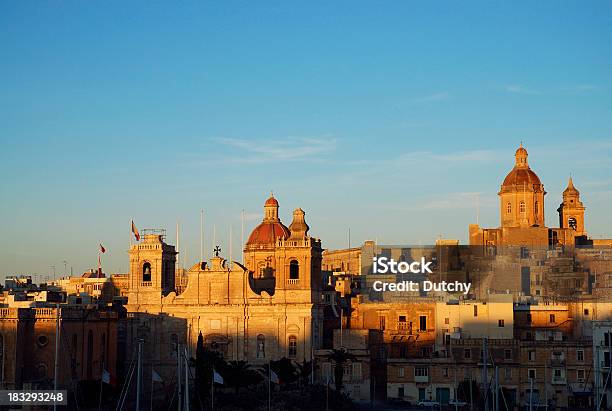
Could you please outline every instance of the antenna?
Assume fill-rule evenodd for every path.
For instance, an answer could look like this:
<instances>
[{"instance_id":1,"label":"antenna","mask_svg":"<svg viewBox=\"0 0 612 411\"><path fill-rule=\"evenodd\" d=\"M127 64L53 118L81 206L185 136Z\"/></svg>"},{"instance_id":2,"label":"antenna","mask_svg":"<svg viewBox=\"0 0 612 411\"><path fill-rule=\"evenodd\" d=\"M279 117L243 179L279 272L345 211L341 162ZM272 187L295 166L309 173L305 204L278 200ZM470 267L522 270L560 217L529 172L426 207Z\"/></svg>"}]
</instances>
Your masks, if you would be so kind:
<instances>
[{"instance_id":1,"label":"antenna","mask_svg":"<svg viewBox=\"0 0 612 411\"><path fill-rule=\"evenodd\" d=\"M481 193L476 193L476 224L479 225L479 194Z\"/></svg>"},{"instance_id":2,"label":"antenna","mask_svg":"<svg viewBox=\"0 0 612 411\"><path fill-rule=\"evenodd\" d=\"M175 251L178 253L180 249L180 241L179 232L180 228L179 226L179 222L177 219L176 228L176 246ZM178 258L176 262L177 271L181 270L180 269L180 257Z\"/></svg>"},{"instance_id":3,"label":"antenna","mask_svg":"<svg viewBox=\"0 0 612 411\"><path fill-rule=\"evenodd\" d=\"M200 217L200 262L204 261L203 253L204 247L203 249L204 243L203 245L204 239L203 241L204 225L204 209L201 209Z\"/></svg>"},{"instance_id":4,"label":"antenna","mask_svg":"<svg viewBox=\"0 0 612 411\"><path fill-rule=\"evenodd\" d=\"M244 209L242 209L241 214L241 247L244 247L244 216L245 212ZM244 263L244 253L241 253L241 261L243 265Z\"/></svg>"},{"instance_id":5,"label":"antenna","mask_svg":"<svg viewBox=\"0 0 612 411\"><path fill-rule=\"evenodd\" d=\"M232 257L232 226L230 223L229 232L229 265L228 267L231 271Z\"/></svg>"}]
</instances>

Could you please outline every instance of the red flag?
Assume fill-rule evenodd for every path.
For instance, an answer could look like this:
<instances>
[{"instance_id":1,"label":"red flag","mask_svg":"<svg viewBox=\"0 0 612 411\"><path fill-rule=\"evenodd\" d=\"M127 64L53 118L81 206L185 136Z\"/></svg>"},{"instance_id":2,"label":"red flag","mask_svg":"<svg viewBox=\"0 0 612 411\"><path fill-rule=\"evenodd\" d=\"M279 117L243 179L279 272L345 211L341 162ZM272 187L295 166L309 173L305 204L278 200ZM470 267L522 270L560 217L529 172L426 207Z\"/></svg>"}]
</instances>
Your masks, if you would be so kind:
<instances>
[{"instance_id":1,"label":"red flag","mask_svg":"<svg viewBox=\"0 0 612 411\"><path fill-rule=\"evenodd\" d=\"M132 220L132 225L131 229L137 241L140 241L140 235L138 230L135 225L133 221Z\"/></svg>"},{"instance_id":2,"label":"red flag","mask_svg":"<svg viewBox=\"0 0 612 411\"><path fill-rule=\"evenodd\" d=\"M103 247L103 246L100 242L99 247L100 245L100 251L101 253L105 253L106 251L105 247Z\"/></svg>"}]
</instances>

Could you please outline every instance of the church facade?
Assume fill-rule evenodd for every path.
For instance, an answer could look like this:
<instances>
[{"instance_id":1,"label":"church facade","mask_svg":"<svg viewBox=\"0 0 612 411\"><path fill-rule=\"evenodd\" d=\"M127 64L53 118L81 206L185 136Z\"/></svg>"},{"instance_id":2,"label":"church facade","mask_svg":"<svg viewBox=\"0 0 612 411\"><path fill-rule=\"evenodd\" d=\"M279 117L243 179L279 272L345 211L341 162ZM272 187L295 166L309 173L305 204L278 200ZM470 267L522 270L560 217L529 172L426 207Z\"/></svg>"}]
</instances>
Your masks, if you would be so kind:
<instances>
[{"instance_id":1,"label":"church facade","mask_svg":"<svg viewBox=\"0 0 612 411\"><path fill-rule=\"evenodd\" d=\"M221 353L226 360L244 360L256 365L286 357L299 362L311 359L313 350L319 348L322 340L323 310L321 298L321 240L309 236L304 211L299 209L294 210L292 222L288 228L280 221L278 201L272 196L265 201L263 221L253 231L244 247L244 264L222 258L217 248L216 256L207 261L201 261L187 269L187 287L179 294L175 291L174 278L177 251L172 245L166 244L164 235L157 233L144 233L142 241L130 247L130 269L128 281L128 353L137 339L143 340L144 357L157 372L173 375L176 362L176 347L180 344L187 347L188 352L194 353L198 335L202 334L206 346Z\"/></svg>"}]
</instances>

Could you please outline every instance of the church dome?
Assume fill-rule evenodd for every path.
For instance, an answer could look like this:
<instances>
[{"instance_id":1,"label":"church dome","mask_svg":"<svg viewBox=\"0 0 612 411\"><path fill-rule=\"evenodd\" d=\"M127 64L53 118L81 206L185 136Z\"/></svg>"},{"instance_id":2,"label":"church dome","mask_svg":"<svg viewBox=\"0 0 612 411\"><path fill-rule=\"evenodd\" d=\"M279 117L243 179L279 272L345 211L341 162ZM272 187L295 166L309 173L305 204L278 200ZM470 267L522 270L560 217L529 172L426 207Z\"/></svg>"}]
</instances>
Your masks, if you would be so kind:
<instances>
[{"instance_id":1,"label":"church dome","mask_svg":"<svg viewBox=\"0 0 612 411\"><path fill-rule=\"evenodd\" d=\"M535 172L528 168L524 169L518 168L514 167L505 178L502 186L520 186L525 185L529 187L536 185L541 185L541 181Z\"/></svg>"},{"instance_id":2,"label":"church dome","mask_svg":"<svg viewBox=\"0 0 612 411\"><path fill-rule=\"evenodd\" d=\"M252 232L248 238L247 245L274 245L279 237L286 239L290 236L290 230L279 220L278 213L279 204L272 194L266 201L264 205L264 219Z\"/></svg>"},{"instance_id":3,"label":"church dome","mask_svg":"<svg viewBox=\"0 0 612 411\"><path fill-rule=\"evenodd\" d=\"M247 242L247 245L260 244L274 244L279 237L286 239L288 238L290 234L289 229L280 222L264 221L255 228L250 235Z\"/></svg>"},{"instance_id":4,"label":"church dome","mask_svg":"<svg viewBox=\"0 0 612 411\"><path fill-rule=\"evenodd\" d=\"M502 186L502 190L512 188L519 188L522 186L527 187L530 189L541 189L542 184L536 173L530 169L527 159L528 155L527 151L522 145L516 150L515 157L515 166L507 175L504 180Z\"/></svg>"}]
</instances>

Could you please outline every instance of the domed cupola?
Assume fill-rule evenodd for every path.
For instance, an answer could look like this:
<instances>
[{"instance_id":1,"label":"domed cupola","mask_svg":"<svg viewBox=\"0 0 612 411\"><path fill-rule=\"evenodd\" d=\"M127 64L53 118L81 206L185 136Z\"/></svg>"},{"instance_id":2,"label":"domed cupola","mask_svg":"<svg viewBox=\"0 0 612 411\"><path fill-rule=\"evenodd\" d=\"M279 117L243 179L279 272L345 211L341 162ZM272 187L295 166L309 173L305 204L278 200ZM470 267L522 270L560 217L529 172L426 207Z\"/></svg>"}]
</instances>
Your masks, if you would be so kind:
<instances>
[{"instance_id":1,"label":"domed cupola","mask_svg":"<svg viewBox=\"0 0 612 411\"><path fill-rule=\"evenodd\" d=\"M516 150L515 157L515 166L507 175L504 180L501 187L501 191L510 189L511 190L518 186L531 190L543 190L543 186L537 174L530 169L528 162L528 153L521 143L520 147Z\"/></svg>"},{"instance_id":2,"label":"domed cupola","mask_svg":"<svg viewBox=\"0 0 612 411\"><path fill-rule=\"evenodd\" d=\"M278 216L279 203L274 197L272 193L271 195L264 204L264 216L263 220L252 232L249 237L246 246L255 245L274 245L278 238L287 239L290 234L289 229L283 225Z\"/></svg>"},{"instance_id":3,"label":"domed cupola","mask_svg":"<svg viewBox=\"0 0 612 411\"><path fill-rule=\"evenodd\" d=\"M291 234L291 238L297 238L301 239L306 238L309 228L308 224L305 221L305 212L300 208L293 211L293 220L289 228Z\"/></svg>"},{"instance_id":4,"label":"domed cupola","mask_svg":"<svg viewBox=\"0 0 612 411\"><path fill-rule=\"evenodd\" d=\"M515 165L505 178L498 193L500 197L500 205L501 225L509 227L524 226L544 226L544 196L546 193L544 187L536 173L530 167L528 161L528 152L521 144L515 153Z\"/></svg>"}]
</instances>

